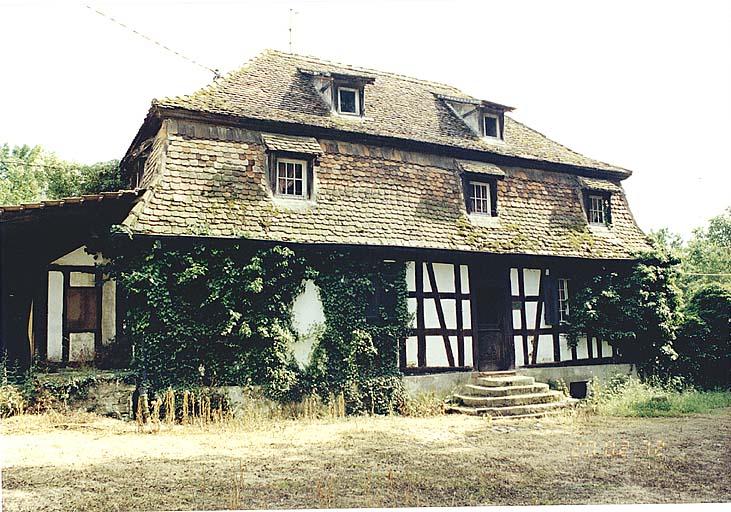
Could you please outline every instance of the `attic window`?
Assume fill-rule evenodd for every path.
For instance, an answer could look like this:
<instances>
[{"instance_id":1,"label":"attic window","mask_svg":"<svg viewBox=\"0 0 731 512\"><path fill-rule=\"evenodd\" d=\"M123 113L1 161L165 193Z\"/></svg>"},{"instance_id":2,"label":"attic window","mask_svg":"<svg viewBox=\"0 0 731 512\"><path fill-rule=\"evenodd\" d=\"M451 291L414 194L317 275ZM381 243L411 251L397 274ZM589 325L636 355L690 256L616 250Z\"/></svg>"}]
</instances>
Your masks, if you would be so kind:
<instances>
[{"instance_id":1,"label":"attic window","mask_svg":"<svg viewBox=\"0 0 731 512\"><path fill-rule=\"evenodd\" d=\"M275 194L283 196L297 198L305 198L307 189L307 170L308 166L307 161L284 158L277 158L276 163L276 183Z\"/></svg>"},{"instance_id":2,"label":"attic window","mask_svg":"<svg viewBox=\"0 0 731 512\"><path fill-rule=\"evenodd\" d=\"M586 209L589 225L609 225L611 222L611 214L610 203L611 195L609 192L597 191L586 191Z\"/></svg>"},{"instance_id":3,"label":"attic window","mask_svg":"<svg viewBox=\"0 0 731 512\"><path fill-rule=\"evenodd\" d=\"M499 119L497 115L493 114L483 114L483 135L487 137L499 139L500 138Z\"/></svg>"},{"instance_id":4,"label":"attic window","mask_svg":"<svg viewBox=\"0 0 731 512\"><path fill-rule=\"evenodd\" d=\"M477 182L470 182L470 204L472 213L491 215L491 202L490 198L491 194L490 189L491 188L489 183Z\"/></svg>"},{"instance_id":5,"label":"attic window","mask_svg":"<svg viewBox=\"0 0 731 512\"><path fill-rule=\"evenodd\" d=\"M340 114L359 115L361 110L360 106L359 89L348 87L337 87L337 109Z\"/></svg>"}]
</instances>

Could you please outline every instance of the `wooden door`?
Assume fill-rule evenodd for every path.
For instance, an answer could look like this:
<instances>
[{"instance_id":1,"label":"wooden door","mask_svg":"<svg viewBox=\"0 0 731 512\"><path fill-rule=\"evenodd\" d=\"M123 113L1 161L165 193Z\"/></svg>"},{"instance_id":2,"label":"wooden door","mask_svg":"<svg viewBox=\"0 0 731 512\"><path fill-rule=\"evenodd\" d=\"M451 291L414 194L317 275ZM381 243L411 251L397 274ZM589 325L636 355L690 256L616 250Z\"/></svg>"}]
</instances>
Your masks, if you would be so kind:
<instances>
[{"instance_id":1,"label":"wooden door","mask_svg":"<svg viewBox=\"0 0 731 512\"><path fill-rule=\"evenodd\" d=\"M506 303L507 297L505 285L497 274L489 273L482 273L476 270L472 274L471 283L473 288L476 305L476 319L477 341L476 345L477 351L476 363L478 371L493 371L510 369L512 365L512 356L506 333Z\"/></svg>"}]
</instances>

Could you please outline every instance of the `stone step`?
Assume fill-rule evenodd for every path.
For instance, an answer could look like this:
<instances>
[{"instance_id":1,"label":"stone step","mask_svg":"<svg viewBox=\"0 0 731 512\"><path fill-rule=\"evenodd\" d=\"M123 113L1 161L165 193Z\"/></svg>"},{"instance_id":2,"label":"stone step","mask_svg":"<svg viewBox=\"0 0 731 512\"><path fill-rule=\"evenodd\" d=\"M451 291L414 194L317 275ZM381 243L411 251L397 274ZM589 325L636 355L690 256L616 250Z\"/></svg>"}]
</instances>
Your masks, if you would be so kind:
<instances>
[{"instance_id":1,"label":"stone step","mask_svg":"<svg viewBox=\"0 0 731 512\"><path fill-rule=\"evenodd\" d=\"M536 382L533 377L516 375L514 376L479 377L475 379L473 383L481 386L488 387L524 386L528 385L532 385Z\"/></svg>"},{"instance_id":2,"label":"stone step","mask_svg":"<svg viewBox=\"0 0 731 512\"><path fill-rule=\"evenodd\" d=\"M501 397L495 397L475 396L457 394L453 396L464 405L474 407L508 407L551 403L560 402L563 397L562 393L554 391L520 395L512 395Z\"/></svg>"},{"instance_id":3,"label":"stone step","mask_svg":"<svg viewBox=\"0 0 731 512\"><path fill-rule=\"evenodd\" d=\"M464 386L465 394L476 396L485 396L500 397L505 396L538 393L545 392L549 390L548 384L540 383L533 383L535 384L524 386L515 386L489 387L472 384L467 384Z\"/></svg>"},{"instance_id":4,"label":"stone step","mask_svg":"<svg viewBox=\"0 0 731 512\"><path fill-rule=\"evenodd\" d=\"M549 411L554 411L568 406L573 403L567 400L562 400L564 401L539 404L499 407L474 407L455 405L450 405L448 409L453 412L458 412L473 415L488 415L494 417L510 417L510 418L532 414L544 414Z\"/></svg>"},{"instance_id":5,"label":"stone step","mask_svg":"<svg viewBox=\"0 0 731 512\"><path fill-rule=\"evenodd\" d=\"M539 419L560 414L565 407L560 407L558 408L550 409L540 412L524 414L520 414L511 416L492 416L493 420L500 422L503 421L510 421L522 419ZM474 416L487 416L486 414L478 412L478 409L470 407L455 405L450 405L445 408L447 413L456 413Z\"/></svg>"},{"instance_id":6,"label":"stone step","mask_svg":"<svg viewBox=\"0 0 731 512\"><path fill-rule=\"evenodd\" d=\"M477 377L481 377L502 376L511 376L517 374L516 370L504 370L500 371L492 371L476 372L473 374Z\"/></svg>"}]
</instances>

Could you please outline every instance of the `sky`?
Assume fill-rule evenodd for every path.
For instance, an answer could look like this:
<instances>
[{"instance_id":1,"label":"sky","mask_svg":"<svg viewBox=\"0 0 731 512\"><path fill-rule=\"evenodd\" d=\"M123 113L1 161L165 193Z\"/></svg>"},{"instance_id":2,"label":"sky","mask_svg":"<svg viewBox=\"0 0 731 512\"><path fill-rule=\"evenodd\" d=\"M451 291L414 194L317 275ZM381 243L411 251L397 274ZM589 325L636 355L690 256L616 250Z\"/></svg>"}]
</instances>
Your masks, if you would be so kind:
<instances>
[{"instance_id":1,"label":"sky","mask_svg":"<svg viewBox=\"0 0 731 512\"><path fill-rule=\"evenodd\" d=\"M288 51L291 25L293 52L334 61L448 83L475 97L516 107L513 117L579 153L633 170L634 175L623 183L636 219L645 231L666 227L685 236L731 205L731 164L728 155L731 144L731 0L645 1L528 0L506 1L291 1L159 0L102 1L88 0L87 4L207 67L226 72L235 70L266 47ZM0 143L41 145L65 159L88 163L122 157L149 109L151 98L186 94L211 82L213 74L118 25L79 2L0 0Z\"/></svg>"}]
</instances>

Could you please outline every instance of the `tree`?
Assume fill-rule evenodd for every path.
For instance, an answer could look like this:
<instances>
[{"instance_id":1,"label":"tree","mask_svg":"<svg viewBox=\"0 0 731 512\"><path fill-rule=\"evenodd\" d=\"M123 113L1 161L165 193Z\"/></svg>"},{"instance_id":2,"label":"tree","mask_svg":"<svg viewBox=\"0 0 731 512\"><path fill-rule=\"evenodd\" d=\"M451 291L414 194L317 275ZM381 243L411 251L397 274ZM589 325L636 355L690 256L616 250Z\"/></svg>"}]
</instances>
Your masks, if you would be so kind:
<instances>
[{"instance_id":1,"label":"tree","mask_svg":"<svg viewBox=\"0 0 731 512\"><path fill-rule=\"evenodd\" d=\"M731 386L731 290L717 284L709 284L698 289L689 300L684 312L685 320L680 330L675 346L679 356L678 363L679 372L689 377L695 384L704 388L727 387Z\"/></svg>"},{"instance_id":2,"label":"tree","mask_svg":"<svg viewBox=\"0 0 731 512\"><path fill-rule=\"evenodd\" d=\"M123 185L119 172L119 161L113 160L87 165L61 160L54 154L37 145L33 147L27 145L10 147L7 143L0 146L0 204L11 204L61 198L122 189Z\"/></svg>"},{"instance_id":3,"label":"tree","mask_svg":"<svg viewBox=\"0 0 731 512\"><path fill-rule=\"evenodd\" d=\"M728 207L723 213L710 219L708 226L695 229L692 237L682 251L684 276L681 283L691 294L708 284L718 284L731 288L731 207Z\"/></svg>"},{"instance_id":4,"label":"tree","mask_svg":"<svg viewBox=\"0 0 731 512\"><path fill-rule=\"evenodd\" d=\"M638 369L643 376L656 375L664 376L669 374L676 358L673 345L682 317L680 310L682 304L680 291L676 285L678 261L661 245L656 244L655 251L640 255L637 261L631 268L621 271L608 271L592 277L586 286L576 293L570 306L571 314L568 332L569 343L575 345L580 337L588 332L609 343L626 359L637 364Z\"/></svg>"}]
</instances>

